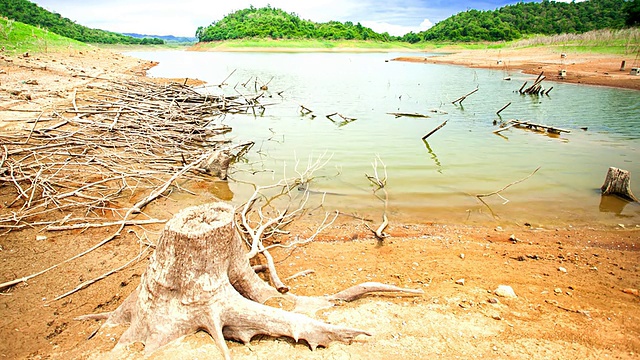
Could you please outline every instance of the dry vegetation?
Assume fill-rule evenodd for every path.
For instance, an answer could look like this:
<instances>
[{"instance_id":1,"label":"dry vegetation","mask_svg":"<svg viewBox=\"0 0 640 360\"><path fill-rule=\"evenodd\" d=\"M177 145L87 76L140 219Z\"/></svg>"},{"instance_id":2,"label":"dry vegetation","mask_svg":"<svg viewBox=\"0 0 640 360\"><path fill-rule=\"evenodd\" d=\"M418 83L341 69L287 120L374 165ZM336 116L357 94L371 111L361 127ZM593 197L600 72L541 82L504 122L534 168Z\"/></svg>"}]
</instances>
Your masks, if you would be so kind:
<instances>
[{"instance_id":1,"label":"dry vegetation","mask_svg":"<svg viewBox=\"0 0 640 360\"><path fill-rule=\"evenodd\" d=\"M100 331L101 321L74 321L77 316L116 309L137 286L148 264L147 257L164 224L142 224L135 221L166 220L185 207L233 198L226 183L194 169L212 151L230 147L219 135L229 129L216 125L205 131L201 126L215 124L215 113L231 104L241 109L254 105L252 97L203 99L186 87L184 78L172 84L152 82L141 76L150 64L104 51L7 57L1 59L2 184L0 216L4 233L0 238L0 283L18 279L59 264L41 275L5 288L0 295L0 356L7 358L76 358L111 359L110 351L125 328ZM640 350L640 280L638 228L542 228L512 226L468 227L464 225L390 222L382 243L360 222L341 217L310 242L294 248L273 247L273 261L286 285L297 295L319 296L336 292L356 283L374 281L425 290L425 295L374 295L317 314L320 320L366 330L374 335L350 344L333 344L312 352L305 344L282 338L256 337L248 345L226 342L234 359L277 358L318 358L359 359L403 357L408 359L429 358L636 358ZM146 359L222 357L208 334L200 332L163 347ZM282 243L313 237L318 224L299 223L289 227L290 234L276 234ZM122 359L146 358L140 345L132 345L119 354ZM512 286L518 298L501 298L493 292L501 284ZM87 226L108 221L114 222L108 227ZM79 226L51 232L54 226ZM62 263L83 252L82 258Z\"/></svg>"}]
</instances>

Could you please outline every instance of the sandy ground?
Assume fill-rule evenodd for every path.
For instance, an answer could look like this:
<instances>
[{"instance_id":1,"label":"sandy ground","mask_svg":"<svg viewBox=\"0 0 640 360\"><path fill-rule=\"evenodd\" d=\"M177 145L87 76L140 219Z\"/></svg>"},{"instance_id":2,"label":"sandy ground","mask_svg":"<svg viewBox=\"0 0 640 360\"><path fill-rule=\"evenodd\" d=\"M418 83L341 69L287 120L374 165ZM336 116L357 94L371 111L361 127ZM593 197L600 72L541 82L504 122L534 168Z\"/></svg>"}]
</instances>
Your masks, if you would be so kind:
<instances>
[{"instance_id":1,"label":"sandy ground","mask_svg":"<svg viewBox=\"0 0 640 360\"><path fill-rule=\"evenodd\" d=\"M288 281L292 294L316 296L333 293L360 282L376 281L424 290L424 296L373 295L317 313L316 317L331 323L361 328L374 334L349 344L335 343L312 352L306 345L286 338L255 337L249 345L227 342L235 359L382 359L402 357L408 359L440 358L569 359L637 358L640 351L640 227L592 228L587 223L564 228L520 226L497 224L488 227L430 223L426 214L423 222L405 223L392 222L388 230L392 236L380 243L361 224L342 217L316 241L293 250L280 250L273 252L282 278L310 268L314 273ZM115 309L137 285L148 263L148 257L60 301L50 299L129 261L141 249L135 233L129 232L88 255L0 293L0 358L13 359L143 359L169 359L222 358L208 334L200 332L178 340L146 356L140 343L116 353L109 352L125 328L101 330L88 339L102 324L97 320L73 321L76 316ZM103 50L22 56L3 56L0 60L0 131L25 126L21 119L34 119L42 108L70 107L76 90L91 84L92 76L122 78L141 77L152 64ZM37 242L34 230L13 231L0 235L0 283L30 274L68 258L91 245L114 228L49 233L46 240ZM553 74L560 58L540 60L538 49L535 53L475 52L426 60L490 67L500 58L508 68L536 72L547 66ZM166 219L183 207L217 200L207 189L216 184L198 184L201 191L195 195L180 195L180 202L168 197L157 200L146 209L149 215ZM568 75L580 68L608 79L619 75L620 59L567 54ZM7 201L15 197L4 183L0 195L0 214L8 215ZM161 224L129 229L156 239ZM500 285L512 286L517 298L499 297L493 292ZM290 236L310 234L309 222L292 226ZM629 87L626 80L598 85ZM587 75L574 80L586 83Z\"/></svg>"},{"instance_id":2,"label":"sandy ground","mask_svg":"<svg viewBox=\"0 0 640 360\"><path fill-rule=\"evenodd\" d=\"M635 53L624 56L617 56L597 54L563 52L562 48L548 48L541 48L486 50L456 51L426 58L422 56L398 58L394 60L402 61L451 64L500 70L511 72L522 71L529 74L539 74L543 71L548 80L564 82L617 87L640 90L640 75L630 75L631 67L640 67ZM559 76L560 70L566 70L566 77ZM625 71L621 70L622 61L625 61Z\"/></svg>"}]
</instances>

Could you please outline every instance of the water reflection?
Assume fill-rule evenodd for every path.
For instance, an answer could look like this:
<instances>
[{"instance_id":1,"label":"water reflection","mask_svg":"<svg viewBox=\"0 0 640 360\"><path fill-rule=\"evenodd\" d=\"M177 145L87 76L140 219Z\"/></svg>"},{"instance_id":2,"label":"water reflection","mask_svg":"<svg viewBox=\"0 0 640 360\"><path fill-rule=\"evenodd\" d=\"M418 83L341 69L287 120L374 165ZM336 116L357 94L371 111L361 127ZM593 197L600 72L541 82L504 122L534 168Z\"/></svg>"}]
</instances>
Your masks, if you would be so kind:
<instances>
[{"instance_id":1,"label":"water reflection","mask_svg":"<svg viewBox=\"0 0 640 360\"><path fill-rule=\"evenodd\" d=\"M422 139L423 142L428 152L431 156L431 159L434 160L435 163L437 168L437 172L441 173L442 175L442 166L437 156L433 150L431 148L429 144L426 140L427 139Z\"/></svg>"},{"instance_id":2,"label":"water reflection","mask_svg":"<svg viewBox=\"0 0 640 360\"><path fill-rule=\"evenodd\" d=\"M624 209L631 201L626 200L614 195L602 195L600 199L599 210L601 212L608 213L612 213L620 217L630 217L630 215L623 215L622 213Z\"/></svg>"}]
</instances>

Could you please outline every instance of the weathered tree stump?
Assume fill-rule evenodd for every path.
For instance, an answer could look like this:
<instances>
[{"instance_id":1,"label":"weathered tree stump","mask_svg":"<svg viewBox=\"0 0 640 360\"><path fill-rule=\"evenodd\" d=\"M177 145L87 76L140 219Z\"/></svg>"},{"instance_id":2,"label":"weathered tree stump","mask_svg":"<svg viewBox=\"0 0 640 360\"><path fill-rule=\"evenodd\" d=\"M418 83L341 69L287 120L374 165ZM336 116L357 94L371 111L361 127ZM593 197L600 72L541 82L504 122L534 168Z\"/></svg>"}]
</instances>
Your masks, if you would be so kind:
<instances>
[{"instance_id":1,"label":"weathered tree stump","mask_svg":"<svg viewBox=\"0 0 640 360\"><path fill-rule=\"evenodd\" d=\"M621 169L614 167L610 167L608 170L605 181L601 188L602 195L617 195L623 198L628 200L637 202L638 200L633 194L631 190L630 183L630 173L626 170Z\"/></svg>"},{"instance_id":2,"label":"weathered tree stump","mask_svg":"<svg viewBox=\"0 0 640 360\"><path fill-rule=\"evenodd\" d=\"M327 324L303 315L263 305L264 300L281 295L256 275L246 258L246 250L234 227L234 208L226 203L216 203L183 209L166 224L148 268L135 291L110 315L103 326L110 326L129 323L129 327L120 338L116 348L135 342L143 342L147 353L177 338L202 330L210 334L226 359L231 358L224 338L249 342L254 335L288 336L296 340L305 339L313 350L319 345L325 346L332 341L349 342L361 334L369 335L365 331ZM358 294L381 290L375 288L357 292ZM345 299L341 295L330 299ZM399 291L395 288L383 291Z\"/></svg>"}]
</instances>

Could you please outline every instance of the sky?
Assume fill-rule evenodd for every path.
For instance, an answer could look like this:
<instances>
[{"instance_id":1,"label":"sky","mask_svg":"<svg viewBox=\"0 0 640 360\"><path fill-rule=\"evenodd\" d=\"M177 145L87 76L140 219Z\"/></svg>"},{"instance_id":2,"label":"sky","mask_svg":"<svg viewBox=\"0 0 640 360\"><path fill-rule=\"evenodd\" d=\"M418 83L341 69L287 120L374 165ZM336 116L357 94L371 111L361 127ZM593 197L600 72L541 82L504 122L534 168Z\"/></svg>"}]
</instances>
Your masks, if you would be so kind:
<instances>
[{"instance_id":1,"label":"sky","mask_svg":"<svg viewBox=\"0 0 640 360\"><path fill-rule=\"evenodd\" d=\"M153 35L195 36L198 26L207 26L234 11L247 8L251 5L257 8L270 5L290 13L296 13L300 18L317 22L326 22L332 20L343 22L350 21L370 28L379 33L387 32L392 35L403 35L411 31L416 32L423 31L454 14L468 9L493 10L508 4L515 4L518 0L480 0L476 1L450 0L228 0L224 1L216 0L30 0L48 10L88 27L122 33L135 33Z\"/></svg>"}]
</instances>

